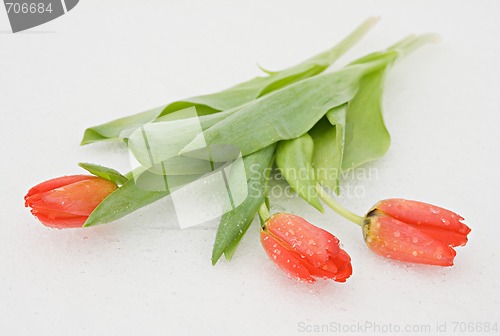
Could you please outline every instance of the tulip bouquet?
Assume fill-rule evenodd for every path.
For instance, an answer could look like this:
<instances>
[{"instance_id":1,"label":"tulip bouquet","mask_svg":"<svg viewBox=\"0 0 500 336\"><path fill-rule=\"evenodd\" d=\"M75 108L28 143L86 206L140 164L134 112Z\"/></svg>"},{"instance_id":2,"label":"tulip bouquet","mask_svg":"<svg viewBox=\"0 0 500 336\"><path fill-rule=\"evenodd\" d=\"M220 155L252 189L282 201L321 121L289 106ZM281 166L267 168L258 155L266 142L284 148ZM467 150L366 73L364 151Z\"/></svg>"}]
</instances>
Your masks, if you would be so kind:
<instances>
[{"instance_id":1,"label":"tulip bouquet","mask_svg":"<svg viewBox=\"0 0 500 336\"><path fill-rule=\"evenodd\" d=\"M360 226L367 246L381 256L406 262L451 266L456 253L453 247L465 245L470 230L456 213L428 204L403 199L390 199L379 202L363 216L359 216L342 207L330 194L340 194L340 172L363 165L384 155L389 147L390 139L382 114L383 83L388 70L396 61L423 45L436 40L433 35L408 36L384 50L364 56L335 71L325 72L333 63L363 37L378 20L371 17L336 46L292 67L276 72L265 70L266 74L217 93L193 97L87 129L81 144L113 140L125 142L137 165L130 173L122 174L114 169L82 162L81 167L93 175L66 176L44 182L30 189L25 199L33 214L46 226L57 228L89 227L114 221L215 173L220 173L225 183L240 181L238 172L243 172L243 183L230 184L229 207L222 212L212 254L212 264L216 264L223 254L229 261L256 216L260 217L261 243L271 260L291 277L307 282L315 282L318 277L343 282L352 274L351 258L340 246L339 240L330 233L311 224L301 217L287 213L270 214L268 182L276 166L289 185L306 201L321 212L326 205L348 220ZM238 189L244 197L238 198L233 189Z\"/></svg>"}]
</instances>

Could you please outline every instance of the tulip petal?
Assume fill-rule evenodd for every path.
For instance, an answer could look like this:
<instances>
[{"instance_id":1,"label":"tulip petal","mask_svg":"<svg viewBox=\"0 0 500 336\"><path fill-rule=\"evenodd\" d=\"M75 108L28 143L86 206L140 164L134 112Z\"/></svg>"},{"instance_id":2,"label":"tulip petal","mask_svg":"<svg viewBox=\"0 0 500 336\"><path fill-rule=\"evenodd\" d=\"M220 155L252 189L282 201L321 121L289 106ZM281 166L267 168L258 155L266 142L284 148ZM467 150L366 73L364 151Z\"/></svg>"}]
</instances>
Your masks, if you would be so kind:
<instances>
[{"instance_id":1,"label":"tulip petal","mask_svg":"<svg viewBox=\"0 0 500 336\"><path fill-rule=\"evenodd\" d=\"M105 198L117 188L116 184L100 177L85 175L74 175L56 178L41 183L30 189L25 197L25 205L31 208L32 214L40 220L45 226L56 228L69 228L82 227L90 214L99 204Z\"/></svg>"},{"instance_id":2,"label":"tulip petal","mask_svg":"<svg viewBox=\"0 0 500 336\"><path fill-rule=\"evenodd\" d=\"M266 224L266 228L270 234L288 248L296 252L300 255L305 257L314 267L319 267L326 264L330 256L337 256L340 250L339 240L334 236L328 232L311 224L301 217L285 213L278 213L269 218Z\"/></svg>"},{"instance_id":3,"label":"tulip petal","mask_svg":"<svg viewBox=\"0 0 500 336\"><path fill-rule=\"evenodd\" d=\"M344 250L340 249L340 251L336 258L335 257L332 261L337 265L338 269L336 276L335 281L340 282L345 282L347 278L349 278L352 274L352 270L351 259L349 255Z\"/></svg>"},{"instance_id":4,"label":"tulip petal","mask_svg":"<svg viewBox=\"0 0 500 336\"><path fill-rule=\"evenodd\" d=\"M86 220L88 216L81 216L65 217L63 218L59 217L55 218L49 217L41 213L36 213L32 211L33 215L43 224L48 227L61 229L68 228L77 228L82 227Z\"/></svg>"},{"instance_id":5,"label":"tulip petal","mask_svg":"<svg viewBox=\"0 0 500 336\"><path fill-rule=\"evenodd\" d=\"M468 241L467 235L465 234L445 230L428 226L423 228L414 226L417 228L424 232L424 233L445 244L453 247L458 246L465 246Z\"/></svg>"},{"instance_id":6,"label":"tulip petal","mask_svg":"<svg viewBox=\"0 0 500 336\"><path fill-rule=\"evenodd\" d=\"M270 235L266 231L262 230L260 235L261 237L261 242L270 259L280 268L291 277L306 282L313 283L316 281L311 275L308 269L302 263L301 257L296 252L289 250L282 245Z\"/></svg>"},{"instance_id":7,"label":"tulip petal","mask_svg":"<svg viewBox=\"0 0 500 336\"><path fill-rule=\"evenodd\" d=\"M441 241L437 240L418 229L396 219L382 215L370 218L370 223L365 223L365 241L371 250L380 255L393 259L409 262L445 266L451 266L456 253L451 247Z\"/></svg>"},{"instance_id":8,"label":"tulip petal","mask_svg":"<svg viewBox=\"0 0 500 336\"><path fill-rule=\"evenodd\" d=\"M47 191L62 187L63 186L84 180L92 179L97 177L86 175L72 175L70 176L65 176L52 179L43 182L31 188L28 192L25 198L27 198L36 194L43 193Z\"/></svg>"},{"instance_id":9,"label":"tulip petal","mask_svg":"<svg viewBox=\"0 0 500 336\"><path fill-rule=\"evenodd\" d=\"M68 218L72 218L79 215L72 214L70 213L57 211L55 210L40 208L32 208L31 212L32 212L33 215L43 214L44 217L54 219L59 219L59 218L63 219Z\"/></svg>"},{"instance_id":10,"label":"tulip petal","mask_svg":"<svg viewBox=\"0 0 500 336\"><path fill-rule=\"evenodd\" d=\"M338 271L337 265L333 262L331 261L326 262L325 264L320 267L316 267L310 263L307 259L302 259L302 261L303 265L307 268L312 276L326 278L335 279L336 275Z\"/></svg>"},{"instance_id":11,"label":"tulip petal","mask_svg":"<svg viewBox=\"0 0 500 336\"><path fill-rule=\"evenodd\" d=\"M352 274L352 266L350 262L350 257L344 250L340 249L340 251L337 257L329 259L327 263L320 267L315 267L307 261L307 258L302 260L303 264L307 267L311 275L317 277L328 278L338 282L345 282Z\"/></svg>"},{"instance_id":12,"label":"tulip petal","mask_svg":"<svg viewBox=\"0 0 500 336\"><path fill-rule=\"evenodd\" d=\"M429 204L421 202L399 199L389 199L379 202L375 207L376 209L381 211L388 215L405 223L417 226L430 226L460 233L466 235L470 232L470 229L460 221L464 219L459 215L446 209Z\"/></svg>"},{"instance_id":13,"label":"tulip petal","mask_svg":"<svg viewBox=\"0 0 500 336\"><path fill-rule=\"evenodd\" d=\"M280 213L273 216L266 221L265 229L261 232L261 240L270 258L291 276L297 278L311 282L311 277L319 277L340 282L345 282L348 277L352 274L352 268L349 255L340 248L338 239L330 233L315 226L298 216L285 213ZM296 275L299 270L305 274L300 275ZM286 255L286 265L281 265L284 261ZM280 258L284 258L280 262Z\"/></svg>"},{"instance_id":14,"label":"tulip petal","mask_svg":"<svg viewBox=\"0 0 500 336\"><path fill-rule=\"evenodd\" d=\"M346 263L343 268L339 269L339 272L337 273L335 281L340 282L345 282L352 274L352 264L350 263Z\"/></svg>"},{"instance_id":15,"label":"tulip petal","mask_svg":"<svg viewBox=\"0 0 500 336\"><path fill-rule=\"evenodd\" d=\"M73 215L88 216L102 201L102 200L118 187L115 184L107 180L95 177L90 177L89 179L81 180L77 182L28 197L26 199L27 204L38 211L51 210L73 214Z\"/></svg>"}]
</instances>

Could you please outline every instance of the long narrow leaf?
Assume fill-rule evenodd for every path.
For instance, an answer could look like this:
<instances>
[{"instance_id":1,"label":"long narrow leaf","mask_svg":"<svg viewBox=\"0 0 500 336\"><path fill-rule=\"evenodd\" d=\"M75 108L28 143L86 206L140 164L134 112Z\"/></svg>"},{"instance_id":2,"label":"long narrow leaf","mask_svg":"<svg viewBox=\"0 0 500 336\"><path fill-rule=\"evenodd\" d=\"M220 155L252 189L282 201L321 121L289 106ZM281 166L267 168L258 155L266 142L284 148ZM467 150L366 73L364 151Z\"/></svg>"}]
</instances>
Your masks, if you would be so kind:
<instances>
[{"instance_id":1,"label":"long narrow leaf","mask_svg":"<svg viewBox=\"0 0 500 336\"><path fill-rule=\"evenodd\" d=\"M326 117L321 120L309 132L314 141L314 146L313 165L315 169L317 178L320 184L329 188L339 194L339 178L341 174L344 144L345 112L346 114L347 103L327 112Z\"/></svg>"},{"instance_id":2,"label":"long narrow leaf","mask_svg":"<svg viewBox=\"0 0 500 336\"><path fill-rule=\"evenodd\" d=\"M161 106L150 110L122 118L97 126L91 127L85 130L81 145L84 145L105 140L115 139L119 139L122 132L128 129L138 127L155 119L165 107Z\"/></svg>"},{"instance_id":3,"label":"long narrow leaf","mask_svg":"<svg viewBox=\"0 0 500 336\"><path fill-rule=\"evenodd\" d=\"M211 115L207 115L198 117L195 108L191 107L157 119L153 122L142 126L130 134L127 142L129 151L133 154L139 164L157 174L174 175L199 174L208 173L213 168L207 159L196 159L178 156L177 153L192 140L198 134L235 112L238 109L233 109ZM173 114L182 114L183 118L169 119Z\"/></svg>"},{"instance_id":4,"label":"long narrow leaf","mask_svg":"<svg viewBox=\"0 0 500 336\"><path fill-rule=\"evenodd\" d=\"M104 140L119 139L122 132L128 129L140 126L164 115L190 107L196 107L200 116L234 108L253 100L261 96L322 72L360 40L373 26L379 20L375 18L369 18L338 44L329 50L319 54L299 64L278 72L274 72L270 75L265 77L258 77L230 88L217 93L188 98L184 100L172 103L165 107L158 108L89 128L85 132L81 143L82 145Z\"/></svg>"},{"instance_id":5,"label":"long narrow leaf","mask_svg":"<svg viewBox=\"0 0 500 336\"><path fill-rule=\"evenodd\" d=\"M381 157L386 153L390 145L390 136L386 127L383 119L381 103L383 90L383 83L385 68L366 76L362 79L358 93L353 100L349 103L346 116L345 150L342 165L343 170L357 167L363 164Z\"/></svg>"},{"instance_id":6,"label":"long narrow leaf","mask_svg":"<svg viewBox=\"0 0 500 336\"><path fill-rule=\"evenodd\" d=\"M309 134L306 133L298 138L279 142L276 151L276 164L289 185L305 200L321 212L325 211L324 210L318 197L316 189L317 182L312 162L314 150L314 144L313 140Z\"/></svg>"},{"instance_id":7,"label":"long narrow leaf","mask_svg":"<svg viewBox=\"0 0 500 336\"><path fill-rule=\"evenodd\" d=\"M322 74L294 84L262 97L243 107L230 116L200 134L187 146L179 153L182 155L201 158L206 157L206 150L213 150L214 145L231 145L237 147L245 156L281 140L286 140L298 137L307 132L331 109L352 100L357 91L360 79L365 75L384 67L387 61L391 57L391 51L379 59L365 64L353 65L332 73ZM223 151L213 159L224 161L228 160ZM205 144L209 146L204 148Z\"/></svg>"},{"instance_id":8,"label":"long narrow leaf","mask_svg":"<svg viewBox=\"0 0 500 336\"><path fill-rule=\"evenodd\" d=\"M228 253L229 257L233 254L237 244L248 228L253 219L254 219L259 207L264 201L265 197L266 171L269 167L276 147L272 145L243 158L247 176L248 196L244 202L233 210L223 215L221 219L214 244L212 255L212 262L214 266L224 252Z\"/></svg>"}]
</instances>

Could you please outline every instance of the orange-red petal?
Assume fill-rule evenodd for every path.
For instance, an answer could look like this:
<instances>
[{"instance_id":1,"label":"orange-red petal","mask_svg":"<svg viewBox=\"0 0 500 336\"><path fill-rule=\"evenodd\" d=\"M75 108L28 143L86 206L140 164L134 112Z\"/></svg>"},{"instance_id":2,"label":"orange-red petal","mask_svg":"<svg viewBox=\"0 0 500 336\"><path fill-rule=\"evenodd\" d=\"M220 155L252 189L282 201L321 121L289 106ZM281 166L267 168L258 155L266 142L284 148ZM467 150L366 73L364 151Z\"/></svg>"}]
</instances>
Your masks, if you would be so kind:
<instances>
[{"instance_id":1,"label":"orange-red petal","mask_svg":"<svg viewBox=\"0 0 500 336\"><path fill-rule=\"evenodd\" d=\"M303 264L309 271L311 275L317 277L328 278L338 282L345 282L352 274L352 267L350 262L350 258L346 252L342 248L336 258L332 258L328 260L325 264L320 267L315 267L307 261L307 258L302 259Z\"/></svg>"},{"instance_id":2,"label":"orange-red petal","mask_svg":"<svg viewBox=\"0 0 500 336\"><path fill-rule=\"evenodd\" d=\"M411 225L418 226L427 226L456 232L467 236L471 229L461 222L464 219L459 215L449 210L426 203L401 199L388 199L378 203L375 208L394 218Z\"/></svg>"},{"instance_id":3,"label":"orange-red petal","mask_svg":"<svg viewBox=\"0 0 500 336\"><path fill-rule=\"evenodd\" d=\"M415 227L422 231L429 236L445 244L453 247L458 246L465 246L468 241L467 235L465 234L455 232L428 226L424 227Z\"/></svg>"},{"instance_id":4,"label":"orange-red petal","mask_svg":"<svg viewBox=\"0 0 500 336\"><path fill-rule=\"evenodd\" d=\"M47 216L41 213L32 212L35 217L43 224L48 227L56 228L60 229L67 228L75 228L82 227L88 217L86 216L59 217L56 218Z\"/></svg>"},{"instance_id":5,"label":"orange-red petal","mask_svg":"<svg viewBox=\"0 0 500 336\"><path fill-rule=\"evenodd\" d=\"M307 267L303 265L300 255L295 252L289 250L283 246L265 231L262 230L260 234L262 244L270 259L281 269L292 278L300 280L305 282L314 283L315 279L311 275Z\"/></svg>"},{"instance_id":6,"label":"orange-red petal","mask_svg":"<svg viewBox=\"0 0 500 336\"><path fill-rule=\"evenodd\" d=\"M340 282L344 282L353 273L349 255L340 248L338 239L330 233L311 224L301 217L285 213L278 213L267 220L264 228L261 232L262 245L271 259L275 263L290 276L308 282L314 282L314 277L320 277Z\"/></svg>"},{"instance_id":7,"label":"orange-red petal","mask_svg":"<svg viewBox=\"0 0 500 336\"><path fill-rule=\"evenodd\" d=\"M311 224L301 217L286 213L278 213L269 218L266 224L267 231L288 248L307 258L310 263L315 267L319 267L326 264L331 255L335 257L340 252L339 240L334 236L328 232Z\"/></svg>"},{"instance_id":8,"label":"orange-red petal","mask_svg":"<svg viewBox=\"0 0 500 336\"><path fill-rule=\"evenodd\" d=\"M94 176L86 175L71 175L69 176L65 176L51 179L43 182L31 188L28 192L25 198L28 198L33 195L43 193L47 191L55 189L70 184L80 181L95 178Z\"/></svg>"},{"instance_id":9,"label":"orange-red petal","mask_svg":"<svg viewBox=\"0 0 500 336\"><path fill-rule=\"evenodd\" d=\"M35 216L46 226L59 228L70 228L83 226L90 213L112 192L117 188L116 184L105 179L93 176L81 175L75 175L73 176L66 176L49 180L38 185L30 189L25 197L25 205L32 208L31 212Z\"/></svg>"},{"instance_id":10,"label":"orange-red petal","mask_svg":"<svg viewBox=\"0 0 500 336\"><path fill-rule=\"evenodd\" d=\"M447 244L435 239L424 232L414 227L394 218L382 214L380 215L369 217L367 222L364 225L366 243L372 251L385 257L402 261L443 266L452 266L456 252Z\"/></svg>"},{"instance_id":11,"label":"orange-red petal","mask_svg":"<svg viewBox=\"0 0 500 336\"><path fill-rule=\"evenodd\" d=\"M27 197L26 200L29 206L41 212L54 210L55 211L69 213L74 215L87 216L101 203L103 199L116 189L116 185L110 181L95 177L88 178L90 179L81 180L71 184L63 186Z\"/></svg>"}]
</instances>

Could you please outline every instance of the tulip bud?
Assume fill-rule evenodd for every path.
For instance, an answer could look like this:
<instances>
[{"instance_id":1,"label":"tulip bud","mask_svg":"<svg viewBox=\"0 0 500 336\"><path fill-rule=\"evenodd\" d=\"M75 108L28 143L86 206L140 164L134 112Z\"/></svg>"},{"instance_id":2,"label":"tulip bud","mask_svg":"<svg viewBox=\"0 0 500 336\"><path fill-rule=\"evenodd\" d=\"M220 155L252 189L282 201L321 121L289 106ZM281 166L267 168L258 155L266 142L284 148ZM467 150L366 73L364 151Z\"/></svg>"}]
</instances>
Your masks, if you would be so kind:
<instances>
[{"instance_id":1,"label":"tulip bud","mask_svg":"<svg viewBox=\"0 0 500 336\"><path fill-rule=\"evenodd\" d=\"M105 179L93 176L78 175L55 178L41 183L30 189L25 197L25 207L31 207L32 214L36 217L46 226L54 228L71 228L82 227L88 217L91 213L102 201L105 198L117 188L117 185Z\"/></svg>"},{"instance_id":2,"label":"tulip bud","mask_svg":"<svg viewBox=\"0 0 500 336\"><path fill-rule=\"evenodd\" d=\"M338 282L344 282L353 273L349 255L339 246L339 240L330 233L311 224L299 216L285 213L278 213L268 219L261 231L261 242L267 254L274 263L292 278L311 283L316 281L314 277L321 277L325 279L331 279Z\"/></svg>"},{"instance_id":3,"label":"tulip bud","mask_svg":"<svg viewBox=\"0 0 500 336\"><path fill-rule=\"evenodd\" d=\"M467 236L471 229L462 222L463 218L457 214L448 210L425 203L400 199L389 199L377 203L366 216L363 225L363 230L365 242L372 251L382 256L397 260L416 263L444 266L452 266L456 252L452 247L465 245L467 241Z\"/></svg>"}]
</instances>

